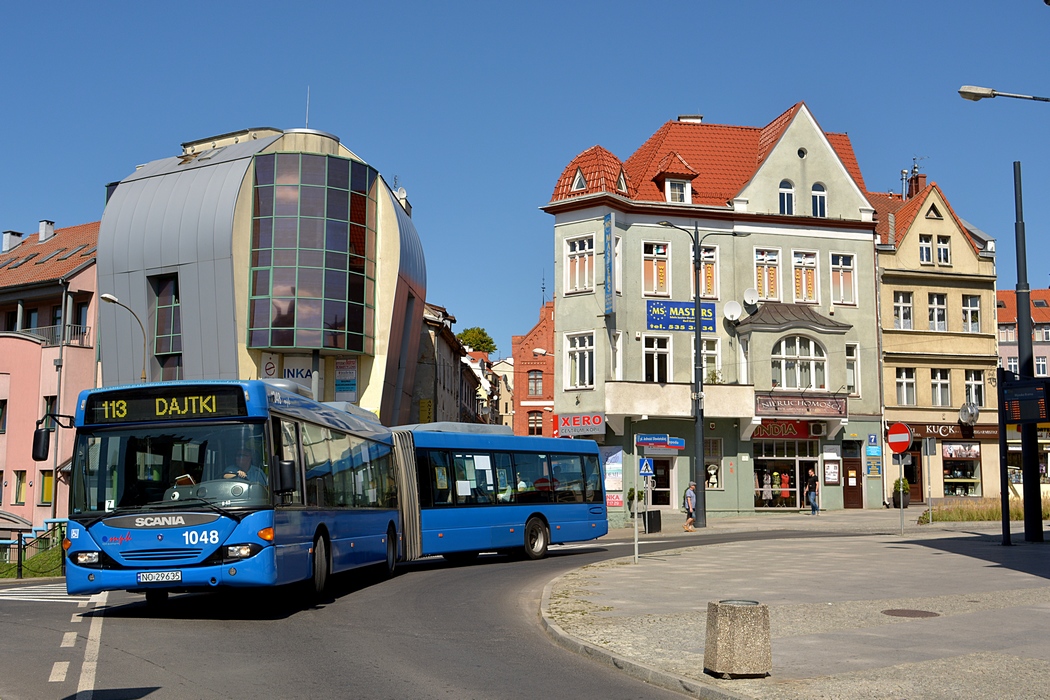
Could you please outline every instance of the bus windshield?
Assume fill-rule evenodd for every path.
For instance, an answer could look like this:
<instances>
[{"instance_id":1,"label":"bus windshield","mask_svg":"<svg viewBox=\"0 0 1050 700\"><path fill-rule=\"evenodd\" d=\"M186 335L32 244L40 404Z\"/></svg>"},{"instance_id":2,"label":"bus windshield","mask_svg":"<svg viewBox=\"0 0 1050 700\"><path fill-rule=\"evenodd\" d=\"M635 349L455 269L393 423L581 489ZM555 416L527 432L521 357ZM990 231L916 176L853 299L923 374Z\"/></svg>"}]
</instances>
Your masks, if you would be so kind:
<instances>
[{"instance_id":1,"label":"bus windshield","mask_svg":"<svg viewBox=\"0 0 1050 700\"><path fill-rule=\"evenodd\" d=\"M270 469L263 422L252 423L170 424L121 428L81 429L77 435L72 467L71 514L101 514L118 510L158 507L177 507L180 501L186 501L188 506L204 501L221 507L262 506L271 504L269 481Z\"/></svg>"}]
</instances>

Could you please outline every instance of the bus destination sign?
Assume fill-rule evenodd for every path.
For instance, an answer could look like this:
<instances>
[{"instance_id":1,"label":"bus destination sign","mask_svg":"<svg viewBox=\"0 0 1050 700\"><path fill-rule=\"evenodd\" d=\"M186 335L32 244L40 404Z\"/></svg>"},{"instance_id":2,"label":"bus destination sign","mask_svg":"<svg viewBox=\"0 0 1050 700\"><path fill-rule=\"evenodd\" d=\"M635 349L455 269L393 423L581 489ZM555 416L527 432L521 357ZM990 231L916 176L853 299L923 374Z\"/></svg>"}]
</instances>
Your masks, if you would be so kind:
<instances>
[{"instance_id":1,"label":"bus destination sign","mask_svg":"<svg viewBox=\"0 0 1050 700\"><path fill-rule=\"evenodd\" d=\"M189 385L185 386L162 386L124 391L102 392L89 395L84 410L84 424L98 424L188 420L206 418L239 417L247 415L243 389L238 386Z\"/></svg>"}]
</instances>

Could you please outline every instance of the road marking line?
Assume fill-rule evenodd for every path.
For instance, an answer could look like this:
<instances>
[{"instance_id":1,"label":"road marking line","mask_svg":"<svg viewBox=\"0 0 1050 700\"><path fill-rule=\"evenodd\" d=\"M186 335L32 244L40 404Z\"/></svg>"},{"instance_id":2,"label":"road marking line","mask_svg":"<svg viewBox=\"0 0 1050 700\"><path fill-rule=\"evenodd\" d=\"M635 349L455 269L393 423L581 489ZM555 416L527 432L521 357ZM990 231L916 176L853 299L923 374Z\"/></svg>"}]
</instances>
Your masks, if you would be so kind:
<instances>
[{"instance_id":1,"label":"road marking line","mask_svg":"<svg viewBox=\"0 0 1050 700\"><path fill-rule=\"evenodd\" d=\"M49 678L49 682L64 682L67 674L69 663L68 661L63 661L61 662L55 662L51 671Z\"/></svg>"},{"instance_id":2,"label":"road marking line","mask_svg":"<svg viewBox=\"0 0 1050 700\"><path fill-rule=\"evenodd\" d=\"M60 647L63 648L74 647L76 642L77 636L77 632L68 632L63 635L63 638Z\"/></svg>"},{"instance_id":3,"label":"road marking line","mask_svg":"<svg viewBox=\"0 0 1050 700\"><path fill-rule=\"evenodd\" d=\"M77 623L82 622L83 618L81 614L80 613L76 613L72 615L71 622L73 623Z\"/></svg>"},{"instance_id":4,"label":"road marking line","mask_svg":"<svg viewBox=\"0 0 1050 700\"><path fill-rule=\"evenodd\" d=\"M108 592L103 592L92 597L95 602L94 614L91 620L85 652L84 661L82 667L75 700L92 700L99 653L103 615Z\"/></svg>"},{"instance_id":5,"label":"road marking line","mask_svg":"<svg viewBox=\"0 0 1050 700\"><path fill-rule=\"evenodd\" d=\"M78 603L78 608L86 608L88 604L89 601L85 600L83 600Z\"/></svg>"}]
</instances>

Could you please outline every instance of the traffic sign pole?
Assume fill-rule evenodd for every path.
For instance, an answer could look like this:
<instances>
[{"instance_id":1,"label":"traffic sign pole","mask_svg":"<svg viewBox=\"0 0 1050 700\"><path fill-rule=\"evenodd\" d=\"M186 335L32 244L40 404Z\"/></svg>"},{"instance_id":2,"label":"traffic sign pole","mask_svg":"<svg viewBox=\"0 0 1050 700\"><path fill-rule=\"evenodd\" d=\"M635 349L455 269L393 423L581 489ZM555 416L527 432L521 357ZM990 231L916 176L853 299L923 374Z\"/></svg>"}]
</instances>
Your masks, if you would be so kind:
<instances>
[{"instance_id":1,"label":"traffic sign pole","mask_svg":"<svg viewBox=\"0 0 1050 700\"><path fill-rule=\"evenodd\" d=\"M903 455L911 446L913 439L912 431L907 424L899 422L891 425L887 432L887 442L891 450L898 460L899 472L899 479L894 485L893 490L897 495L899 503L900 517L900 530L903 537L904 531L904 519L903 515L904 503L904 492L900 489L903 479Z\"/></svg>"}]
</instances>

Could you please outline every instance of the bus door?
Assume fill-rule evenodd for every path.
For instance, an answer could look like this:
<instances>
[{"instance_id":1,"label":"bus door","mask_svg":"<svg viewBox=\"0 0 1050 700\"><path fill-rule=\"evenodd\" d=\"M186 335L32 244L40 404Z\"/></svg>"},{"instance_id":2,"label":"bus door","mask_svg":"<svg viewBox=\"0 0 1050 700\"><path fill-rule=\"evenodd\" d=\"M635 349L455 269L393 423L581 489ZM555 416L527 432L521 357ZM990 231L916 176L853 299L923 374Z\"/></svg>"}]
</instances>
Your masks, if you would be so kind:
<instances>
[{"instance_id":1,"label":"bus door","mask_svg":"<svg viewBox=\"0 0 1050 700\"><path fill-rule=\"evenodd\" d=\"M296 486L292 491L275 496L274 523L274 543L276 555L278 585L302 579L310 570L310 552L313 534L303 502L299 431L296 422L288 419L276 417L272 419L272 435L275 457L275 469L277 460L290 460L295 463Z\"/></svg>"}]
</instances>

